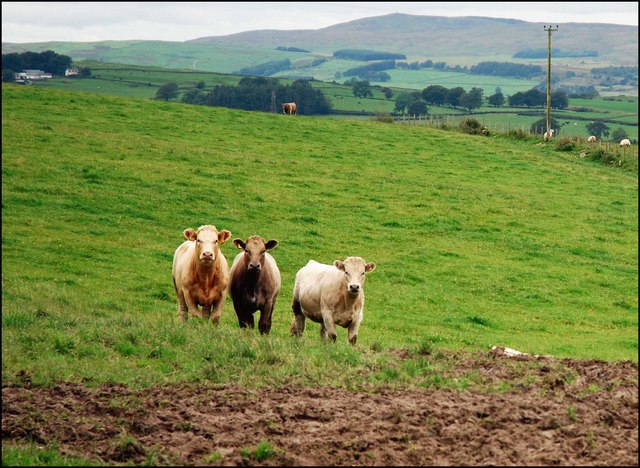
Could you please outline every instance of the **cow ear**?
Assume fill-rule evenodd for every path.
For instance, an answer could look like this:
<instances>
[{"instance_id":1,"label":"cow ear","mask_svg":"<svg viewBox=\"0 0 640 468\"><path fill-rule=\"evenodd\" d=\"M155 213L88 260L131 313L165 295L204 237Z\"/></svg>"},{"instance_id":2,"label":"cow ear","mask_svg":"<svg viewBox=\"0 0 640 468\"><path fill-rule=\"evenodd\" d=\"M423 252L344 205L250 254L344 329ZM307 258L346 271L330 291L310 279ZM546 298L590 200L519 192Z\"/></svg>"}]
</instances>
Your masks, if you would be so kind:
<instances>
[{"instance_id":1,"label":"cow ear","mask_svg":"<svg viewBox=\"0 0 640 468\"><path fill-rule=\"evenodd\" d=\"M334 266L340 270L343 271L345 271L345 266L343 262L339 260L335 260L337 261L334 261Z\"/></svg>"},{"instance_id":2,"label":"cow ear","mask_svg":"<svg viewBox=\"0 0 640 468\"><path fill-rule=\"evenodd\" d=\"M188 228L183 231L183 235L189 240L193 241L197 239L197 232L192 228Z\"/></svg>"},{"instance_id":3,"label":"cow ear","mask_svg":"<svg viewBox=\"0 0 640 468\"><path fill-rule=\"evenodd\" d=\"M369 272L373 271L376 267L376 264L372 262L365 264L365 272Z\"/></svg>"},{"instance_id":4,"label":"cow ear","mask_svg":"<svg viewBox=\"0 0 640 468\"><path fill-rule=\"evenodd\" d=\"M227 239L231 236L231 232L225 229L221 230L223 231L218 232L218 239L221 244L225 243Z\"/></svg>"},{"instance_id":5,"label":"cow ear","mask_svg":"<svg viewBox=\"0 0 640 468\"><path fill-rule=\"evenodd\" d=\"M265 245L266 250L271 250L277 247L278 243L278 241L276 240L269 240Z\"/></svg>"},{"instance_id":6,"label":"cow ear","mask_svg":"<svg viewBox=\"0 0 640 468\"><path fill-rule=\"evenodd\" d=\"M240 250L244 250L246 247L246 245L243 240L237 238L233 240L233 244Z\"/></svg>"}]
</instances>

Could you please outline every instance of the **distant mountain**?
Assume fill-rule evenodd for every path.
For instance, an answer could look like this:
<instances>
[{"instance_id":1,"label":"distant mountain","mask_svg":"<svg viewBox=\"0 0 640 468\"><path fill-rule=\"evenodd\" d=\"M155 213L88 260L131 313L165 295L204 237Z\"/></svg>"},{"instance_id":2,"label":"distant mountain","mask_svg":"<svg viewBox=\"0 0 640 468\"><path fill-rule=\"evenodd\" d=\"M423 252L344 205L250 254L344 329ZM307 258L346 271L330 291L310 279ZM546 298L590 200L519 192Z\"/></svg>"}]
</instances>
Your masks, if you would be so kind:
<instances>
[{"instance_id":1,"label":"distant mountain","mask_svg":"<svg viewBox=\"0 0 640 468\"><path fill-rule=\"evenodd\" d=\"M431 60L452 67L471 67L481 62L514 62L537 65L546 70L548 36L543 23L485 17L450 17L391 14L347 22L316 30L258 30L222 36L203 37L183 42L154 41L51 42L20 44L2 43L2 53L51 50L70 56L74 61L91 60L114 63L237 74L259 74L253 70L270 70L266 75L292 79L312 77L322 81L341 79L351 70L364 62L334 58L335 51L353 50L378 52L406 56L405 62L414 63ZM612 24L578 23L561 23L553 34L554 67L563 72L556 76L569 86L595 85L610 92L637 93L638 27ZM591 68L616 67L636 67L636 71L624 69L613 82L592 75ZM406 78L391 78L386 84L419 89L427 82L418 77ZM611 85L624 86L614 89Z\"/></svg>"},{"instance_id":2,"label":"distant mountain","mask_svg":"<svg viewBox=\"0 0 640 468\"><path fill-rule=\"evenodd\" d=\"M544 29L545 23L534 23L516 20L481 17L457 17L419 16L396 13L382 16L365 18L315 30L258 30L223 36L202 37L188 42L204 44L220 44L253 47L298 47L315 53L330 54L337 50L347 48L364 48L406 54L409 60L447 57L451 63L455 57L465 58L474 57L500 56L507 59L520 50L547 47L548 36ZM580 23L559 23L559 30L553 33L552 40L553 46L562 50L577 52L585 50L595 50L599 59L621 65L638 65L638 27L612 24Z\"/></svg>"}]
</instances>

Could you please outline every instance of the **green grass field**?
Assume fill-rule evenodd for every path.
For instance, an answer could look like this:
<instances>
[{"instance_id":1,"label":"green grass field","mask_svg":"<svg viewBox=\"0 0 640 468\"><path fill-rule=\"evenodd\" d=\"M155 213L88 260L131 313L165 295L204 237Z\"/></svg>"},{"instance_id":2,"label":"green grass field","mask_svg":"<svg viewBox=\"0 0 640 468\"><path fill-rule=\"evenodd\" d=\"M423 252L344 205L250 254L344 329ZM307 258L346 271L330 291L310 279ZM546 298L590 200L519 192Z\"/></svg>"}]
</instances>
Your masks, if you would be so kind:
<instances>
[{"instance_id":1,"label":"green grass field","mask_svg":"<svg viewBox=\"0 0 640 468\"><path fill-rule=\"evenodd\" d=\"M3 84L2 91L2 373L3 385L29 378L36 385L62 380L96 384L107 381L142 386L182 381L233 382L246 385L297 383L346 386L381 383L425 386L437 384L433 376L418 374L412 359L397 368L393 352L398 349L488 350L493 345L505 345L525 352L586 359L638 361L638 172L601 164L532 140L473 136L451 131L367 121L288 116ZM171 260L185 228L211 223L243 238L256 234L280 241L273 253L284 279L270 336L262 337L254 330L240 330L229 300L218 328L193 317L185 326L179 323L171 276ZM295 272L311 258L327 263L356 254L379 265L367 280L364 319L356 348L347 345L346 330L338 329L338 343L327 346L320 341L317 324L310 323L301 341L289 336L291 294ZM238 251L229 241L221 249L230 262ZM437 385L465 386L458 378Z\"/></svg>"},{"instance_id":2,"label":"green grass field","mask_svg":"<svg viewBox=\"0 0 640 468\"><path fill-rule=\"evenodd\" d=\"M236 85L243 76L220 73L115 64L88 61L83 64L92 70L93 79L61 78L39 82L35 86L75 91L83 91L109 95L152 99L160 86L174 81L182 92L191 89L201 82L205 84L205 90L209 90L218 85ZM500 86L506 95L512 94L508 90L515 92L529 89L536 85L526 80L510 80L505 78L421 70L417 71L394 70L411 78L406 84L406 88L392 87L394 95L388 100L379 87L373 86L371 98L355 98L351 88L329 78L325 81L311 81L312 86L325 94L332 104L335 111L345 111L353 113L394 113L395 99L399 93L423 89L430 84L440 84L446 87L461 86L468 90L475 86L485 88L485 98L494 93L496 84ZM620 96L616 98L570 99L570 109L553 110L552 115L563 123L560 136L587 138L590 133L585 126L595 120L603 120L612 131L619 127L624 129L634 142L638 139L637 97ZM513 128L528 130L534 122L546 116L546 108L518 109L506 107L496 108L485 105L475 111L473 115L494 131L505 132ZM429 115L438 116L443 114L464 116L468 114L465 110L446 107L429 106ZM292 80L279 78L284 84Z\"/></svg>"}]
</instances>

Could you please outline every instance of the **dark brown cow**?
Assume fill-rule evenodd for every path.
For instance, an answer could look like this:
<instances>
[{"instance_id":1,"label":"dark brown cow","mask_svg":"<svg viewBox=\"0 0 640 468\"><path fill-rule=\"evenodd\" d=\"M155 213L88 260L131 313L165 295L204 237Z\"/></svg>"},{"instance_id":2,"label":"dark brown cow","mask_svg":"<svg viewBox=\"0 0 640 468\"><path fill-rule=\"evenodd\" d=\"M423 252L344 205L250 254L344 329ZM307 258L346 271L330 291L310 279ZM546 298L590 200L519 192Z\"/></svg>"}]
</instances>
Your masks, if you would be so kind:
<instances>
[{"instance_id":1,"label":"dark brown cow","mask_svg":"<svg viewBox=\"0 0 640 468\"><path fill-rule=\"evenodd\" d=\"M294 115L297 113L297 106L295 102L289 102L291 103L286 103L282 104L283 113L285 114Z\"/></svg>"},{"instance_id":2,"label":"dark brown cow","mask_svg":"<svg viewBox=\"0 0 640 468\"><path fill-rule=\"evenodd\" d=\"M235 256L230 272L229 293L233 301L234 308L241 328L249 327L254 329L254 319L253 315L256 310L260 310L260 317L258 325L261 334L269 334L272 321L272 314L281 285L281 276L276 261L267 251L276 247L278 243L275 239L265 242L262 237L255 235L250 237L245 241L238 239L232 240L237 248L244 251Z\"/></svg>"}]
</instances>

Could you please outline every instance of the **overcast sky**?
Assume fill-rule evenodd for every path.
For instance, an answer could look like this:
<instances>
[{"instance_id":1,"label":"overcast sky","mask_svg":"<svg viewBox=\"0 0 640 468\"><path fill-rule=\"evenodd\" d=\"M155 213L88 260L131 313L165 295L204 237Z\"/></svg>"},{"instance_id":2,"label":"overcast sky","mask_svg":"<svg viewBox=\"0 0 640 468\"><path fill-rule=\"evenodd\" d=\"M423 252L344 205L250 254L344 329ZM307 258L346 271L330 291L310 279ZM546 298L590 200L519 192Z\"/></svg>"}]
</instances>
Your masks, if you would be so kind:
<instances>
[{"instance_id":1,"label":"overcast sky","mask_svg":"<svg viewBox=\"0 0 640 468\"><path fill-rule=\"evenodd\" d=\"M66 41L86 42L106 40L149 40L182 41L208 36L216 36L261 29L317 29L362 18L397 13L431 16L478 16L517 19L532 22L559 24L572 22L585 23L607 23L638 26L638 2L376 2L119 2L2 2L2 42L26 43L31 42Z\"/></svg>"}]
</instances>

